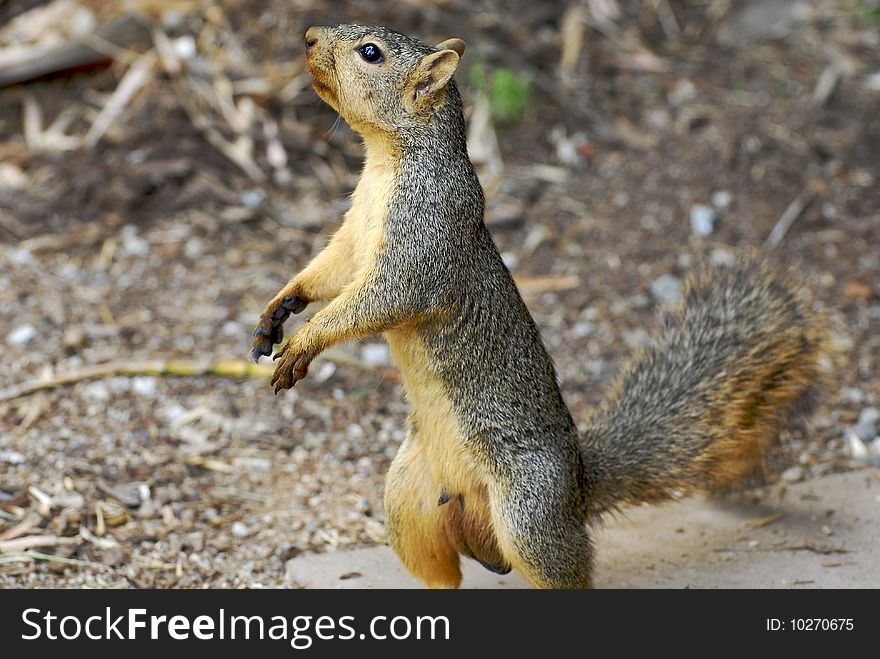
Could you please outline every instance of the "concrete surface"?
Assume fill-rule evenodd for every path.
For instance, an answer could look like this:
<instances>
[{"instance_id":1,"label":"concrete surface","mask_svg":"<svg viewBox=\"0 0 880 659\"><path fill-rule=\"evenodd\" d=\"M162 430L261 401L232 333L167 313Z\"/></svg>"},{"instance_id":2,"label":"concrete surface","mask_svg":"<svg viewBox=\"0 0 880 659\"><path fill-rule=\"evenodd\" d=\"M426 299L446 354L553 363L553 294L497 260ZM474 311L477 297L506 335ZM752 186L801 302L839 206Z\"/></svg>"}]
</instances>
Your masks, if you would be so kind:
<instances>
[{"instance_id":1,"label":"concrete surface","mask_svg":"<svg viewBox=\"0 0 880 659\"><path fill-rule=\"evenodd\" d=\"M603 588L641 587L646 588L794 588L880 588L880 469L866 469L795 484L757 504L736 504L725 501L694 498L659 507L638 507L616 517L595 532L597 551L596 586ZM287 563L288 576L293 584L314 588L420 588L420 583L407 574L391 550L385 546L296 557ZM470 560L464 560L463 588L522 588L528 586L519 575L497 576Z\"/></svg>"}]
</instances>

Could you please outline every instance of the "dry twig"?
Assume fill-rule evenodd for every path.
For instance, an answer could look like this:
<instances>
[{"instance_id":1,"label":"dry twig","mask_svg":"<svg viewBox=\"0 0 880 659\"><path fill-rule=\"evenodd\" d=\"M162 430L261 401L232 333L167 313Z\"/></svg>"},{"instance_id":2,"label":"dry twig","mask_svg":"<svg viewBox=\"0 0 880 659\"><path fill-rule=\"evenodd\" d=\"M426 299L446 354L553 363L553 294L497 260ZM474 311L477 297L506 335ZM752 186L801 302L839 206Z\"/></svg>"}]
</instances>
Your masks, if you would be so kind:
<instances>
[{"instance_id":1,"label":"dry twig","mask_svg":"<svg viewBox=\"0 0 880 659\"><path fill-rule=\"evenodd\" d=\"M77 369L46 380L34 380L0 389L0 402L16 399L38 391L51 389L84 381L119 375L144 375L188 377L210 375L230 377L266 377L274 371L274 366L267 364L255 364L242 360L229 360L213 362L152 360L139 362L113 362Z\"/></svg>"},{"instance_id":2,"label":"dry twig","mask_svg":"<svg viewBox=\"0 0 880 659\"><path fill-rule=\"evenodd\" d=\"M784 211L771 231L765 243L766 247L774 248L779 245L790 228L793 224L800 216L816 195L817 191L816 186L809 182L800 193L795 198Z\"/></svg>"},{"instance_id":3,"label":"dry twig","mask_svg":"<svg viewBox=\"0 0 880 659\"><path fill-rule=\"evenodd\" d=\"M84 139L84 146L93 147L109 128L112 123L122 112L135 94L149 82L156 60L156 52L151 50L137 59L130 67L120 81L116 89L100 112L96 117Z\"/></svg>"},{"instance_id":4,"label":"dry twig","mask_svg":"<svg viewBox=\"0 0 880 659\"><path fill-rule=\"evenodd\" d=\"M81 539L76 538L42 535L34 535L32 536L26 536L10 540L0 541L0 554L8 552L18 552L23 551L37 547L53 547L66 545L79 544Z\"/></svg>"}]
</instances>

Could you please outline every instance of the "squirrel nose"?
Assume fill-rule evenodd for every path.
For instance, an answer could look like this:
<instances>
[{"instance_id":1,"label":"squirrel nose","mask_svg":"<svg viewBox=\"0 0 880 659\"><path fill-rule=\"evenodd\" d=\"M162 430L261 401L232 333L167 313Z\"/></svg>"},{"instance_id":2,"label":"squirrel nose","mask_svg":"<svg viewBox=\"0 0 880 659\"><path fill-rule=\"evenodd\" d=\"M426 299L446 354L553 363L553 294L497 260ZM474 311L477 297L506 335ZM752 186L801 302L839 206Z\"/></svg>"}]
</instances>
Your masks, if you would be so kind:
<instances>
[{"instance_id":1,"label":"squirrel nose","mask_svg":"<svg viewBox=\"0 0 880 659\"><path fill-rule=\"evenodd\" d=\"M317 44L317 38L311 37L313 38L305 38L305 47L306 53L309 53L313 47Z\"/></svg>"}]
</instances>

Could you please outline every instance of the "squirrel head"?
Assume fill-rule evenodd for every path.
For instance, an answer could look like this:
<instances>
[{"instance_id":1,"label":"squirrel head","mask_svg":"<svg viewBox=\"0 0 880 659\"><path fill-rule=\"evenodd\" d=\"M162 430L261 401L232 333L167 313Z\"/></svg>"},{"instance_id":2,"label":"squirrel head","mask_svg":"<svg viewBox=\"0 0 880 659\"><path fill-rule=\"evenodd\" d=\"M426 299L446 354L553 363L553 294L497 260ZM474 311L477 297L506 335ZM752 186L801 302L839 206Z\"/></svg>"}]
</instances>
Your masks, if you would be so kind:
<instances>
[{"instance_id":1,"label":"squirrel head","mask_svg":"<svg viewBox=\"0 0 880 659\"><path fill-rule=\"evenodd\" d=\"M306 59L316 93L345 119L350 126L365 136L379 133L389 137L416 136L421 132L430 131L434 121L445 107L461 115L461 101L452 78L466 47L461 39L450 39L433 47L386 27L351 25L310 27L305 34Z\"/></svg>"}]
</instances>

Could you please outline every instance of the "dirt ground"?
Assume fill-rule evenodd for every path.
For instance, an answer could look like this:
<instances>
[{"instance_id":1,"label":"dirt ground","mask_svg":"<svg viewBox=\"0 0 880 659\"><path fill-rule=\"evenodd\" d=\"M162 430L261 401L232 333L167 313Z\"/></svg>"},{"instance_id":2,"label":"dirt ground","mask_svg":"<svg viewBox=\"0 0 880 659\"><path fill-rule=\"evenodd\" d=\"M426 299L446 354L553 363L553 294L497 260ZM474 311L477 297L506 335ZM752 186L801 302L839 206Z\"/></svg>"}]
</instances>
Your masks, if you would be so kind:
<instances>
[{"instance_id":1,"label":"dirt ground","mask_svg":"<svg viewBox=\"0 0 880 659\"><path fill-rule=\"evenodd\" d=\"M880 525L876 524L880 503L878 471L864 468L795 483L754 501L694 497L657 506L633 507L607 520L592 535L598 551L593 584L595 588L759 588L829 588L874 589L880 587L880 575L875 567L880 561ZM288 561L288 579L309 588L355 589L372 588L422 588L421 582L408 573L389 546L372 547L302 555ZM462 588L530 588L525 578L515 572L503 576L487 571L474 560L462 560Z\"/></svg>"},{"instance_id":2,"label":"dirt ground","mask_svg":"<svg viewBox=\"0 0 880 659\"><path fill-rule=\"evenodd\" d=\"M768 466L767 485L747 494L755 500L782 486L854 467L846 437L852 425L880 402L880 20L869 2L746 2L715 16L715 2L626 3L620 16L602 17L583 2L582 43L561 73L560 60L575 3L390 1L378 9L352 2L243 0L199 6L191 18L163 23L173 35L214 24L225 49L245 52L254 69L234 72L234 110L212 108L234 128L242 116L258 116L242 134L223 133L227 145L246 134L256 169L236 164L197 120L171 74L159 70L95 144L66 147L58 133L29 134L38 111L45 129L66 113L71 119L63 134L82 138L127 71L120 62L0 88L0 527L0 587L295 587L284 563L299 554L375 545L384 542L382 492L385 472L404 433L406 404L381 338L341 347L314 362L307 380L275 398L264 374L176 376L142 368L147 359L214 364L247 358L252 328L264 303L319 250L339 223L359 171L359 141L312 93L302 73L300 34L314 22L381 22L434 42L457 35L469 42L467 60L530 75L532 92L523 117L494 127L498 147L479 167L489 187L487 221L557 364L562 389L576 419L584 420L627 355L648 340L658 308L699 258L722 260L750 247L762 247L786 210L795 219L772 251L777 259L796 262L830 316L840 347L831 383L805 427L784 435L784 459ZM13 387L115 362L120 373L16 396ZM244 92L257 72L282 80L268 93ZM458 77L471 113L480 92L464 70ZM693 215L715 216L705 236L692 228ZM674 25L643 9L643 5L671 7ZM473 139L492 146L492 131L487 129ZM760 14L770 6L781 12L775 21Z\"/></svg>"}]
</instances>

